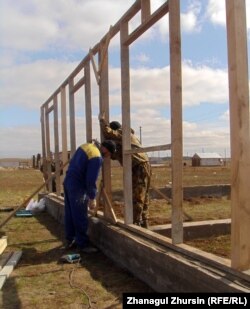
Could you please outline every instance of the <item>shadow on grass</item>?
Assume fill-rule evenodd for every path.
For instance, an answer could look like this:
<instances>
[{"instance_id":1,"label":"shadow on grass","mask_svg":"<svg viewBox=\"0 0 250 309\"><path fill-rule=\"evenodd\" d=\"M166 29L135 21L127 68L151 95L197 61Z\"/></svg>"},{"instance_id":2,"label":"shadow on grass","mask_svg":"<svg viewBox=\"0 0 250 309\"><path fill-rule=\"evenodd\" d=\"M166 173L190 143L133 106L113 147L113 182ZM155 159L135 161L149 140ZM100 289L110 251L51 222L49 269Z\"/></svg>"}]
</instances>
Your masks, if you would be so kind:
<instances>
[{"instance_id":1,"label":"shadow on grass","mask_svg":"<svg viewBox=\"0 0 250 309\"><path fill-rule=\"evenodd\" d=\"M144 292L153 292L152 289L142 282L138 280L126 270L122 268L107 257L100 251L96 253L88 254L81 254L82 260L80 265L89 271L93 279L98 281L106 288L115 293L121 288L121 284L124 288L124 292ZM47 213L43 213L43 215L39 215L37 218L41 224L45 226L53 236L55 236L61 244L60 245L45 252L42 255L38 256L38 260L43 261L49 262L52 260L57 260L64 254L68 252L63 249L63 242L64 236L63 225L60 224ZM53 240L46 240L49 241L53 242ZM73 253L74 251L69 252Z\"/></svg>"},{"instance_id":2,"label":"shadow on grass","mask_svg":"<svg viewBox=\"0 0 250 309\"><path fill-rule=\"evenodd\" d=\"M40 277L44 278L48 275L53 274L48 284L55 287L62 283L62 276L66 281L64 284L68 293L72 293L68 284L69 273L74 269L75 265L69 264L62 264L60 261L61 256L69 252L65 251L63 247L64 232L63 225L60 224L46 212L35 215L30 221L28 218L19 219L13 222L6 231L6 235L11 234L10 251L22 250L22 256L16 267L16 271L14 276L9 278L5 284L2 294L3 308L23 308L24 304L30 304L32 296L37 289L36 282ZM126 270L120 267L100 252L89 254L82 254L82 261L77 267L78 271L74 272L74 281L79 283L83 286L90 286L90 297L98 302L107 300L107 294L112 306L103 304L100 308L114 308L121 305L122 301L122 294L125 292L154 292L145 284L137 279ZM28 281L34 291L29 290L25 283ZM32 284L32 277L34 277L34 287Z\"/></svg>"}]
</instances>

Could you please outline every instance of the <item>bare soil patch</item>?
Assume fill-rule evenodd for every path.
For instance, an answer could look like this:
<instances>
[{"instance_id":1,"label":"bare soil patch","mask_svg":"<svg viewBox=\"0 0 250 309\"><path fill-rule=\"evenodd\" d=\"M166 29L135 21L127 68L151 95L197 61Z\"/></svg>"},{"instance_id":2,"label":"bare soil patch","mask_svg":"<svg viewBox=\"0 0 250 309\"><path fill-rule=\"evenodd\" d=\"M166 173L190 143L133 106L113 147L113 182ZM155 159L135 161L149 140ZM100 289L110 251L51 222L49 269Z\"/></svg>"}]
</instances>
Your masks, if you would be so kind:
<instances>
[{"instance_id":1,"label":"bare soil patch","mask_svg":"<svg viewBox=\"0 0 250 309\"><path fill-rule=\"evenodd\" d=\"M63 249L63 227L59 224L45 212L30 218L21 218L13 217L3 228L0 233L8 236L8 247L4 250L13 251L22 250L22 257L6 282L1 292L0 307L8 309L17 308L85 308L101 308L122 308L122 293L127 292L154 292L149 287L119 266L119 263L114 263L100 252L96 254L82 256L82 264L62 264L58 262L61 256L65 253ZM12 169L7 171L0 170L0 208L12 206L19 206L27 196L34 192L43 182L41 172L34 170L18 170ZM201 198L184 200L184 210L191 216L193 221L224 218L230 218L230 201L226 198ZM229 236L222 236L217 238L196 240L188 243L205 251L210 252L226 257L230 257L230 247ZM165 224L171 222L171 205L164 199L150 199L150 225ZM167 181L169 171L165 168L154 170L154 186L158 186L156 179L159 179L159 186ZM115 188L121 190L121 169L117 168L112 173L112 183ZM118 218L123 218L123 204L121 200L114 200L113 207ZM219 168L216 173L212 170L207 169L208 176L214 175L213 182L217 181L221 170L224 184L227 172L223 169ZM206 183L204 168L202 172L197 170L198 177ZM0 221L2 222L8 213L0 211ZM185 172L193 179L193 169Z\"/></svg>"},{"instance_id":2,"label":"bare soil patch","mask_svg":"<svg viewBox=\"0 0 250 309\"><path fill-rule=\"evenodd\" d=\"M64 234L63 227L45 212L29 218L14 217L1 229L1 236L8 235L8 245L4 252L22 250L22 256L14 270L3 286L0 299L0 307L5 309L22 308L99 308L122 308L122 293L127 292L154 292L148 286L136 278L129 272L110 260L101 252L94 254L82 255L82 262L78 264L65 264L59 263L60 257L64 254L63 245ZM41 184L41 174L33 170L14 170L7 173L9 177L5 177L0 170L0 208L17 205L24 200L20 196L26 197ZM10 213L0 212L0 222L4 219Z\"/></svg>"}]
</instances>

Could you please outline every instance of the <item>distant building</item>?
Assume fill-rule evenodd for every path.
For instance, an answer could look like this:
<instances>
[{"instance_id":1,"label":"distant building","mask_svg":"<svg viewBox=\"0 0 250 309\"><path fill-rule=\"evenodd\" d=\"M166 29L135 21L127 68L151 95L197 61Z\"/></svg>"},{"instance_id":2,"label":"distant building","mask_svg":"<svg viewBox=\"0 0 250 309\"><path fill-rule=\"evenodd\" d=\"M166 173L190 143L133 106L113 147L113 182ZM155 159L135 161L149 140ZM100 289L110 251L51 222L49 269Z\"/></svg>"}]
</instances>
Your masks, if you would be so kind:
<instances>
[{"instance_id":1,"label":"distant building","mask_svg":"<svg viewBox=\"0 0 250 309\"><path fill-rule=\"evenodd\" d=\"M12 158L3 158L5 159L0 159L0 167L7 168L29 168L31 165L31 161L30 159Z\"/></svg>"},{"instance_id":2,"label":"distant building","mask_svg":"<svg viewBox=\"0 0 250 309\"><path fill-rule=\"evenodd\" d=\"M192 158L192 166L222 166L223 164L223 160L221 156L217 153L195 153Z\"/></svg>"}]
</instances>

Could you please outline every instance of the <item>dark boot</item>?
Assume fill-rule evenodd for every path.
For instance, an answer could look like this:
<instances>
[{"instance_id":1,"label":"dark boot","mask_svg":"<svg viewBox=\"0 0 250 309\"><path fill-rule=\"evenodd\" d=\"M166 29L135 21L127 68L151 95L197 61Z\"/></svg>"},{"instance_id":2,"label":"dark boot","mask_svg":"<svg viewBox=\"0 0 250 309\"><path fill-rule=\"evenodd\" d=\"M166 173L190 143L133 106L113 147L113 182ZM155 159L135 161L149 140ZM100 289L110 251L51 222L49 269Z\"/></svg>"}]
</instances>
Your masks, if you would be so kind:
<instances>
[{"instance_id":1,"label":"dark boot","mask_svg":"<svg viewBox=\"0 0 250 309\"><path fill-rule=\"evenodd\" d=\"M76 245L75 240L71 241L69 241L67 240L64 245L64 249L66 250L70 250L76 248Z\"/></svg>"},{"instance_id":2,"label":"dark boot","mask_svg":"<svg viewBox=\"0 0 250 309\"><path fill-rule=\"evenodd\" d=\"M141 226L141 221L136 221L132 224L138 225L136 226Z\"/></svg>"},{"instance_id":3,"label":"dark boot","mask_svg":"<svg viewBox=\"0 0 250 309\"><path fill-rule=\"evenodd\" d=\"M140 226L147 229L149 228L148 220L145 220L141 221L141 222Z\"/></svg>"}]
</instances>

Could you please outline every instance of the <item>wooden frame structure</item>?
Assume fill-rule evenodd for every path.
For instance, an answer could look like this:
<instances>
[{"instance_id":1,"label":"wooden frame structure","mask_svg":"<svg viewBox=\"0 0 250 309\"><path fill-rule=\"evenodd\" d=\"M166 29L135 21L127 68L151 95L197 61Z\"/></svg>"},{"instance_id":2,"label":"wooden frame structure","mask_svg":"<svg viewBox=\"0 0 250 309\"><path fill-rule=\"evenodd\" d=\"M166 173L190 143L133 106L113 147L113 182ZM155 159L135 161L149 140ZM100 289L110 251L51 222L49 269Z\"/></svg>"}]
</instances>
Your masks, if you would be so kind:
<instances>
[{"instance_id":1,"label":"wooden frame structure","mask_svg":"<svg viewBox=\"0 0 250 309\"><path fill-rule=\"evenodd\" d=\"M183 214L182 205L183 201L182 176L183 164L182 160L183 146L182 121L182 75L181 52L180 5L180 0L169 0L151 14L151 0L136 0L130 8L99 42L90 51L75 69L41 107L41 124L43 164L50 178L51 174L50 164L51 159L50 125L49 116L53 111L54 133L54 145L55 151L57 194L60 195L60 175L59 150L62 154L61 160L65 163L68 159L68 146L72 155L76 149L75 97L75 93L84 87L86 124L86 141L90 141L92 137L91 72L92 67L99 91L99 112L104 113L109 121L109 68L108 61L109 43L116 34L120 34L121 84L122 117L123 135L123 152L124 176L125 226L133 223L132 198L131 157L130 130L130 69L129 48L131 44L165 15L169 15L170 81L171 111L171 144L143 148L139 150L146 152L150 151L171 149L172 159L172 240L173 244L179 244L183 242ZM250 268L250 244L248 235L250 234L250 192L247 178L250 173L249 159L250 155L249 110L248 67L247 63L246 42L245 0L226 0L229 61L229 83L231 124L232 166L232 268L243 270ZM111 189L110 160L105 160L103 170L103 179L107 196L110 196ZM129 22L139 12L141 17L141 23L133 32L129 33ZM61 145L59 145L59 103L61 111ZM69 146L67 138L67 105L69 110ZM104 217L110 215L105 205ZM98 63L95 62L95 56L98 56Z\"/></svg>"}]
</instances>

